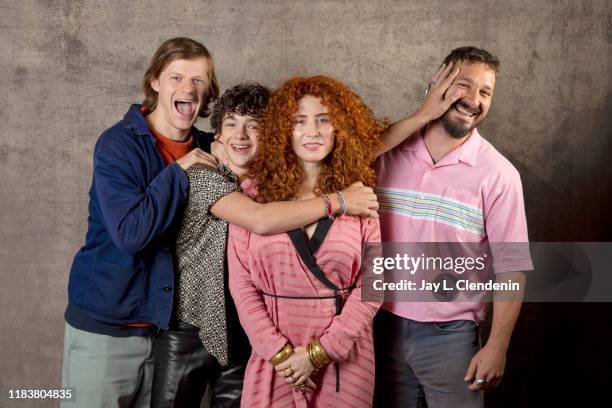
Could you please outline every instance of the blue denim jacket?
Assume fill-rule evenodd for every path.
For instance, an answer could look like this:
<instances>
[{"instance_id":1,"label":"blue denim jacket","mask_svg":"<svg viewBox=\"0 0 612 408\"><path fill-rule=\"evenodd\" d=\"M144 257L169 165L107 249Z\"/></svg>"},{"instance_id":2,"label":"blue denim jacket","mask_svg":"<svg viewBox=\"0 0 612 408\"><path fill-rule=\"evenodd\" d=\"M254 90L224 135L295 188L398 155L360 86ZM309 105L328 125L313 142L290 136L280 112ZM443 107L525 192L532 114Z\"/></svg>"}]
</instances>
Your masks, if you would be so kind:
<instances>
[{"instance_id":1,"label":"blue denim jacket","mask_svg":"<svg viewBox=\"0 0 612 408\"><path fill-rule=\"evenodd\" d=\"M92 185L90 191L88 226L85 244L75 256L70 274L68 287L69 303L65 316L68 323L79 329L103 334L120 335L142 334L143 329L127 328L125 323L146 322L167 329L173 305L174 287L174 266L172 248L174 238L173 225L180 217L188 192L188 177L178 164L165 165L138 105L132 105L122 120L104 132L97 141L94 152ZM213 136L193 128L194 145L208 152Z\"/></svg>"}]
</instances>

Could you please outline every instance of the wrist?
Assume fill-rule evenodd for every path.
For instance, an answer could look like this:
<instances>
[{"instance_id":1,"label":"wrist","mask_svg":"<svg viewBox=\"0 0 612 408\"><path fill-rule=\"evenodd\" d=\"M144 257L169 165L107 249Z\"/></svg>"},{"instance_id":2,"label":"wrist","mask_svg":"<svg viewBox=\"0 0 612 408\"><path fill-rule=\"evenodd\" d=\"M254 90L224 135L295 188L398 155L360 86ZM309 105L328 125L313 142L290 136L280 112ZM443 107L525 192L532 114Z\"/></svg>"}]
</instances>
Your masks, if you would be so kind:
<instances>
[{"instance_id":1,"label":"wrist","mask_svg":"<svg viewBox=\"0 0 612 408\"><path fill-rule=\"evenodd\" d=\"M490 337L486 344L485 345L486 348L502 353L506 353L509 346L509 341Z\"/></svg>"},{"instance_id":2,"label":"wrist","mask_svg":"<svg viewBox=\"0 0 612 408\"><path fill-rule=\"evenodd\" d=\"M331 363L331 360L325 351L325 350L318 339L314 339L308 344L306 348L307 356L314 369L318 370L322 368L327 364Z\"/></svg>"},{"instance_id":3,"label":"wrist","mask_svg":"<svg viewBox=\"0 0 612 408\"><path fill-rule=\"evenodd\" d=\"M410 116L416 123L419 127L419 128L424 126L428 123L435 119L437 119L431 113L427 112L422 105L419 109Z\"/></svg>"},{"instance_id":4,"label":"wrist","mask_svg":"<svg viewBox=\"0 0 612 408\"><path fill-rule=\"evenodd\" d=\"M336 215L340 213L340 203L337 194L330 194L329 196L333 214Z\"/></svg>"},{"instance_id":5,"label":"wrist","mask_svg":"<svg viewBox=\"0 0 612 408\"><path fill-rule=\"evenodd\" d=\"M294 351L292 345L288 342L279 352L272 357L269 361L273 366L275 366L285 361L292 355Z\"/></svg>"},{"instance_id":6,"label":"wrist","mask_svg":"<svg viewBox=\"0 0 612 408\"><path fill-rule=\"evenodd\" d=\"M183 161L182 157L181 159L175 161L176 164L184 171L186 171L188 167L187 168L187 164Z\"/></svg>"},{"instance_id":7,"label":"wrist","mask_svg":"<svg viewBox=\"0 0 612 408\"><path fill-rule=\"evenodd\" d=\"M323 203L325 211L325 214L329 219L334 220L335 217L332 205L332 201L333 195L328 194L324 193L325 194L322 194L323 199Z\"/></svg>"}]
</instances>

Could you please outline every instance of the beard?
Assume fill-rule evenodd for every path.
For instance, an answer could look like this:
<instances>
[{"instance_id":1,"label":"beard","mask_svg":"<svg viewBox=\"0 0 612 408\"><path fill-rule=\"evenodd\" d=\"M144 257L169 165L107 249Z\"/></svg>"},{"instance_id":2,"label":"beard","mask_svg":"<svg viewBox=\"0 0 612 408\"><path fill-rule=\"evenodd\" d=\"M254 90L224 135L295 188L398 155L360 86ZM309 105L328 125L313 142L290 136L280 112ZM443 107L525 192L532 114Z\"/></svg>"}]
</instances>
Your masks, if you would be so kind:
<instances>
[{"instance_id":1,"label":"beard","mask_svg":"<svg viewBox=\"0 0 612 408\"><path fill-rule=\"evenodd\" d=\"M441 123L446 132L454 139L461 139L468 135L478 124L482 123L483 117L480 121L476 119L472 124L473 125L466 124L460 121L454 121L451 117L451 111L455 109L456 104L460 103L460 101L456 101L449 109L441 118Z\"/></svg>"}]
</instances>

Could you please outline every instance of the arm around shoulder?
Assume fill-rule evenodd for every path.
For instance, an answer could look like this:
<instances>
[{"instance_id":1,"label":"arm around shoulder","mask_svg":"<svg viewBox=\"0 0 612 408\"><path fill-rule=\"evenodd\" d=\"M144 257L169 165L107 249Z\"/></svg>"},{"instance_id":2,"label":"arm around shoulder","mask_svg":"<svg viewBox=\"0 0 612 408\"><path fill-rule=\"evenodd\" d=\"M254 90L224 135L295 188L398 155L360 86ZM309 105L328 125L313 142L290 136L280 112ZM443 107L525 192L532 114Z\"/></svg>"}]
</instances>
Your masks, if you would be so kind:
<instances>
[{"instance_id":1,"label":"arm around shoulder","mask_svg":"<svg viewBox=\"0 0 612 408\"><path fill-rule=\"evenodd\" d=\"M183 170L175 164L166 167L149 182L146 176L151 169L144 152L138 150L138 145L127 136L119 132L103 134L96 146L94 153L94 189L101 213L112 240L119 249L127 253L136 253L142 250L152 241L165 231L174 221L175 216L180 210L187 196L188 180Z\"/></svg>"},{"instance_id":2,"label":"arm around shoulder","mask_svg":"<svg viewBox=\"0 0 612 408\"><path fill-rule=\"evenodd\" d=\"M260 235L266 235L284 232L310 224L325 216L323 200L318 198L308 200L259 203L238 191L225 196L211 207L211 212L218 217Z\"/></svg>"}]
</instances>

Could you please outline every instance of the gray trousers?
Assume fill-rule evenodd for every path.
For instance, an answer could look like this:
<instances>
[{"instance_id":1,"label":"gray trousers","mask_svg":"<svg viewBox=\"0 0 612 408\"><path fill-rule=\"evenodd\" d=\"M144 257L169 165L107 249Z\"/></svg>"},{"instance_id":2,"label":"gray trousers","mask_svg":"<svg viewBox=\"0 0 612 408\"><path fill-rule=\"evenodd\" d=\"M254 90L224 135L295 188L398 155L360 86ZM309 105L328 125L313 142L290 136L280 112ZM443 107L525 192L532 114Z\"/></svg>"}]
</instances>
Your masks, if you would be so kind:
<instances>
[{"instance_id":1,"label":"gray trousers","mask_svg":"<svg viewBox=\"0 0 612 408\"><path fill-rule=\"evenodd\" d=\"M424 323L402 318L382 309L375 318L374 331L376 354L376 380L374 402L375 407L391 408L395 407L410 408L482 408L484 404L482 391L473 391L468 389L464 377L471 360L479 349L478 329L474 321L462 320L439 323Z\"/></svg>"},{"instance_id":2,"label":"gray trousers","mask_svg":"<svg viewBox=\"0 0 612 408\"><path fill-rule=\"evenodd\" d=\"M82 331L65 324L64 350L62 373L62 387L73 387L74 402L63 401L60 407L82 407L86 408L107 407L149 407L150 403L153 366L154 335L146 336L115 337Z\"/></svg>"}]
</instances>

